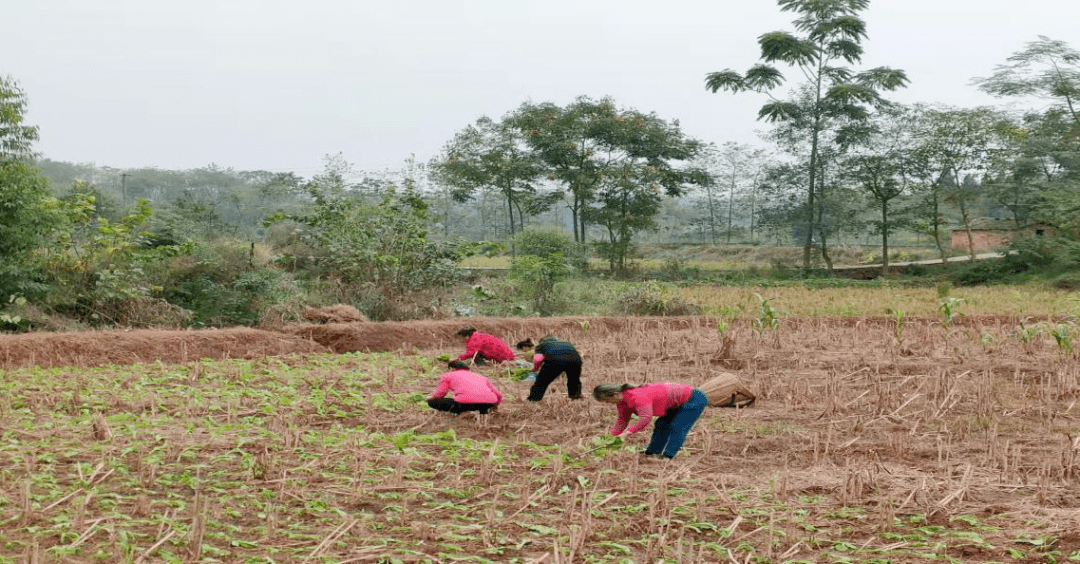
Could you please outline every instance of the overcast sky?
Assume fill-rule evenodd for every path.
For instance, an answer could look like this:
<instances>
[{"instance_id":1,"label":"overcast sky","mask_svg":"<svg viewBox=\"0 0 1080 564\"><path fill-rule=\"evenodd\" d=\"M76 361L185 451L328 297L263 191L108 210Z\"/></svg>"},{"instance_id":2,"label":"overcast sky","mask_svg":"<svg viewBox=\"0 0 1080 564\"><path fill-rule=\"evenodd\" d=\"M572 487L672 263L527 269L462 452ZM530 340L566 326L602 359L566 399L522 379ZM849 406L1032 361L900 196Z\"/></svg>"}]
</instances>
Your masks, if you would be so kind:
<instances>
[{"instance_id":1,"label":"overcast sky","mask_svg":"<svg viewBox=\"0 0 1080 564\"><path fill-rule=\"evenodd\" d=\"M792 13L783 13L769 0L118 0L14 0L5 3L0 44L0 73L15 78L29 98L28 123L40 126L39 152L49 159L116 167L196 168L211 164L245 170L293 171L307 177L321 170L324 155L340 153L358 169L398 168L411 154L427 162L455 133L483 115L498 118L527 101L567 104L579 95L612 96L619 105L678 120L688 134L708 142L734 141L758 144L756 114L764 99L754 94L709 93L703 88L706 73L727 68L744 71L758 60L757 36L774 30L791 30ZM874 0L864 16L869 34L862 67L888 66L905 70L913 83L892 99L963 106L1005 103L977 92L969 80L988 75L1009 56L1042 34L1080 48L1080 3L1075 0ZM802 78L793 70L785 73L793 85Z\"/></svg>"}]
</instances>

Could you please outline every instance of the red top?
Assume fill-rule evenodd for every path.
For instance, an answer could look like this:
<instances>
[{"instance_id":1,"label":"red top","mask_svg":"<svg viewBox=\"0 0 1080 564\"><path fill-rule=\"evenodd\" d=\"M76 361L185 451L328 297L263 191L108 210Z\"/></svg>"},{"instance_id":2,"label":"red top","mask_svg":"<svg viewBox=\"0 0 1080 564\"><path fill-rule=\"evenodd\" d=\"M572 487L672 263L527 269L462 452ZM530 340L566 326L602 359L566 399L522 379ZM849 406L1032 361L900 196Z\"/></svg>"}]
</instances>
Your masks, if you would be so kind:
<instances>
[{"instance_id":1,"label":"red top","mask_svg":"<svg viewBox=\"0 0 1080 564\"><path fill-rule=\"evenodd\" d=\"M482 354L485 358L498 362L513 360L515 356L509 345L503 341L491 335L475 332L466 340L466 352L458 357L461 361L474 356L478 352Z\"/></svg>"},{"instance_id":2,"label":"red top","mask_svg":"<svg viewBox=\"0 0 1080 564\"><path fill-rule=\"evenodd\" d=\"M626 427L630 420L632 413L638 414L639 420L628 430L632 434L648 426L654 416L663 416L669 409L683 405L689 399L693 389L691 385L663 383L656 383L626 390L622 394L622 400L617 405L619 417L612 431L612 435L619 435Z\"/></svg>"},{"instance_id":3,"label":"red top","mask_svg":"<svg viewBox=\"0 0 1080 564\"><path fill-rule=\"evenodd\" d=\"M431 396L433 398L442 398L451 390L454 394L453 399L459 403L472 404L499 404L502 399L502 395L496 387L484 376L465 369L457 369L442 375L437 388Z\"/></svg>"}]
</instances>

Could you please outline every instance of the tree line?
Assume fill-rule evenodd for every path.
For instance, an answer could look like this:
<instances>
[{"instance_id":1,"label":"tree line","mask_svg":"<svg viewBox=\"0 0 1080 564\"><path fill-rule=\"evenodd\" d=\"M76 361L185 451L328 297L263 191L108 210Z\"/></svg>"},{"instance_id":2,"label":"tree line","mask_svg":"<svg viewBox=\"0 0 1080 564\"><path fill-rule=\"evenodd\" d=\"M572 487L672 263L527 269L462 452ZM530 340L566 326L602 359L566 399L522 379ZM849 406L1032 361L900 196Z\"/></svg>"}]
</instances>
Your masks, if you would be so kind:
<instances>
[{"instance_id":1,"label":"tree line","mask_svg":"<svg viewBox=\"0 0 1080 564\"><path fill-rule=\"evenodd\" d=\"M212 165L194 170L118 169L49 161L33 152L38 129L23 122L28 99L13 78L0 78L0 321L17 328L28 305L85 323L143 325L167 319L174 324L210 325L252 323L275 313L295 312L297 301L352 303L379 320L420 316L439 306L439 293L457 280L456 262L471 253L506 251L518 260L516 271L542 289L591 253L604 259L613 273L629 269L639 241L662 232L670 241L802 245L804 269L833 266L830 250L838 244L876 240L885 271L896 240L925 240L945 258L953 228L971 232L982 217L1006 217L1016 228L1035 223L1050 227L1053 237L1016 244L1066 269L1080 264L1077 175L1080 144L1080 53L1063 42L1040 36L972 85L1001 98L1043 99L1044 107L1022 113L993 107L964 108L891 102L886 96L909 83L902 69L859 67L868 35L862 16L868 0L778 0L780 9L794 14L793 29L760 35L761 61L744 72L728 69L704 75L707 90L765 97L760 113L767 149L738 143L709 144L684 134L679 123L602 98L580 97L565 105L527 102L496 119L484 116L461 129L429 163L410 158L398 170L356 171L342 154L326 156L324 170L306 179L292 173L231 170ZM805 79L782 94L786 68ZM552 226L554 235L530 234L526 227Z\"/></svg>"}]
</instances>

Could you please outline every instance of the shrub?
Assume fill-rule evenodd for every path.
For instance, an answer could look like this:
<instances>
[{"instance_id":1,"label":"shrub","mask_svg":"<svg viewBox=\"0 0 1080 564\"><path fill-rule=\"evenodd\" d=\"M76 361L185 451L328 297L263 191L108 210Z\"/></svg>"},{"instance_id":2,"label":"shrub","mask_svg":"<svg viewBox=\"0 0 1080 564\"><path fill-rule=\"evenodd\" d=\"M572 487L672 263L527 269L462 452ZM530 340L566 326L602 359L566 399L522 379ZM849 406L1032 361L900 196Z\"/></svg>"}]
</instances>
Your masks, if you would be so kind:
<instances>
[{"instance_id":1,"label":"shrub","mask_svg":"<svg viewBox=\"0 0 1080 564\"><path fill-rule=\"evenodd\" d=\"M557 283L571 272L569 260L572 244L568 236L561 231L540 229L528 229L515 236L515 246L518 254L513 258L509 274L511 278L521 282L519 291L529 294L535 310L545 315L550 314L552 310L551 300Z\"/></svg>"},{"instance_id":2,"label":"shrub","mask_svg":"<svg viewBox=\"0 0 1080 564\"><path fill-rule=\"evenodd\" d=\"M633 315L647 315L670 316L697 315L700 310L698 305L671 295L671 289L653 280L633 287L619 296L618 301L622 313Z\"/></svg>"}]
</instances>

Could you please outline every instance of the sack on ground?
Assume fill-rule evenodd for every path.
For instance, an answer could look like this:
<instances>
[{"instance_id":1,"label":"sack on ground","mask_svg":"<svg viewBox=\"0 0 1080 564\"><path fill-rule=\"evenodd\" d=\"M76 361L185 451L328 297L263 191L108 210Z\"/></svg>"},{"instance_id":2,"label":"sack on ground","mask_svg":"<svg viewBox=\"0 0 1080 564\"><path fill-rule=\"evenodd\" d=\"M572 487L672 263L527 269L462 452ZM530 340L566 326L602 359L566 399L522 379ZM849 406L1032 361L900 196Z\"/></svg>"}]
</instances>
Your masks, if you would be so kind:
<instances>
[{"instance_id":1,"label":"sack on ground","mask_svg":"<svg viewBox=\"0 0 1080 564\"><path fill-rule=\"evenodd\" d=\"M756 395L750 392L735 374L723 372L697 387L707 395L709 406L720 407L749 407L756 399Z\"/></svg>"}]
</instances>

